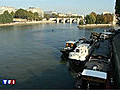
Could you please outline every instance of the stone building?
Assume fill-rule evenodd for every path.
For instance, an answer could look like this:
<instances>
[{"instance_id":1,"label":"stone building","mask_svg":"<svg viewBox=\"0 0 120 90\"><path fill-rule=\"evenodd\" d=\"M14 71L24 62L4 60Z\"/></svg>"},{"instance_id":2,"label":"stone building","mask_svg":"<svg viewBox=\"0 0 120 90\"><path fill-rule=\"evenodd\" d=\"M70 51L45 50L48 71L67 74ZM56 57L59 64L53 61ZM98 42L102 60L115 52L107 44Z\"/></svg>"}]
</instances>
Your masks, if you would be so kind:
<instances>
[{"instance_id":1,"label":"stone building","mask_svg":"<svg viewBox=\"0 0 120 90\"><path fill-rule=\"evenodd\" d=\"M16 10L14 7L2 6L0 8L0 14L3 14L4 11L8 11L10 14L13 10L14 13Z\"/></svg>"},{"instance_id":2,"label":"stone building","mask_svg":"<svg viewBox=\"0 0 120 90\"><path fill-rule=\"evenodd\" d=\"M39 8L33 7L28 7L30 8L26 11L30 11L34 13L37 12L38 13L40 17L44 17L44 11Z\"/></svg>"}]
</instances>

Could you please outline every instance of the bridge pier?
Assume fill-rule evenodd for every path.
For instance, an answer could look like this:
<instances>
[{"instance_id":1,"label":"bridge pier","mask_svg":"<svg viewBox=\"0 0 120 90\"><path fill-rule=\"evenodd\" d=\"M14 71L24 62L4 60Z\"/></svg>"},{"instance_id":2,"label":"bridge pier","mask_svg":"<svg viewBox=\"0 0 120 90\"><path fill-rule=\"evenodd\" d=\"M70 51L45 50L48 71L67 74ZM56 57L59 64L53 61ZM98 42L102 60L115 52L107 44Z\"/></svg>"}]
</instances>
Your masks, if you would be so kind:
<instances>
[{"instance_id":1,"label":"bridge pier","mask_svg":"<svg viewBox=\"0 0 120 90\"><path fill-rule=\"evenodd\" d=\"M80 22L80 18L77 18L77 24L81 23Z\"/></svg>"},{"instance_id":2,"label":"bridge pier","mask_svg":"<svg viewBox=\"0 0 120 90\"><path fill-rule=\"evenodd\" d=\"M66 19L64 17L63 22L64 24L66 20Z\"/></svg>"},{"instance_id":3,"label":"bridge pier","mask_svg":"<svg viewBox=\"0 0 120 90\"><path fill-rule=\"evenodd\" d=\"M70 24L71 24L73 19L71 17L70 20Z\"/></svg>"},{"instance_id":4,"label":"bridge pier","mask_svg":"<svg viewBox=\"0 0 120 90\"><path fill-rule=\"evenodd\" d=\"M57 18L57 23L59 23L59 18Z\"/></svg>"}]
</instances>

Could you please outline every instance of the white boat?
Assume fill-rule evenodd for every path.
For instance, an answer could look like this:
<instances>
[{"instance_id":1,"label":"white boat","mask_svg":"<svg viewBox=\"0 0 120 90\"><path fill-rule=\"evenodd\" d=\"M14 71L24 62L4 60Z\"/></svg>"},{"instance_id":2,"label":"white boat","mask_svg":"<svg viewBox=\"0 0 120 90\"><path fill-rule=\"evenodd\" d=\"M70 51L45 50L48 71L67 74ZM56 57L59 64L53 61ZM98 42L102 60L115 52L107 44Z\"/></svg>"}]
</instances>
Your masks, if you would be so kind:
<instances>
[{"instance_id":1,"label":"white boat","mask_svg":"<svg viewBox=\"0 0 120 90\"><path fill-rule=\"evenodd\" d=\"M83 39L79 39L78 41L67 41L66 43L66 47L60 50L63 54L63 55L68 56L69 56L69 53L73 51L78 45L84 41L84 37Z\"/></svg>"},{"instance_id":2,"label":"white boat","mask_svg":"<svg viewBox=\"0 0 120 90\"><path fill-rule=\"evenodd\" d=\"M84 61L88 60L86 58L91 54L94 49L97 42L97 40L93 41L95 42L91 41L87 41L82 43L78 46L76 47L74 51L69 53L69 57L67 57L71 60Z\"/></svg>"}]
</instances>

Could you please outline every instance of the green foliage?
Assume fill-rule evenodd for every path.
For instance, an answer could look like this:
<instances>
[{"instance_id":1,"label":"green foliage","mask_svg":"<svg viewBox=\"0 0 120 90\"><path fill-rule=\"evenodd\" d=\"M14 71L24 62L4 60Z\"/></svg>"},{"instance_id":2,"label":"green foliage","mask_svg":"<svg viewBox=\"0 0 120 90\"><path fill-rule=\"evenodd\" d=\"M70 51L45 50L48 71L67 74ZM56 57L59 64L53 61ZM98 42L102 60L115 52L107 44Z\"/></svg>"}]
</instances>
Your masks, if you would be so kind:
<instances>
[{"instance_id":1,"label":"green foliage","mask_svg":"<svg viewBox=\"0 0 120 90\"><path fill-rule=\"evenodd\" d=\"M46 14L44 14L44 19L45 17L47 21L48 20L50 19L50 15Z\"/></svg>"},{"instance_id":2,"label":"green foliage","mask_svg":"<svg viewBox=\"0 0 120 90\"><path fill-rule=\"evenodd\" d=\"M83 19L81 19L79 23L81 25L85 24L84 23Z\"/></svg>"},{"instance_id":3,"label":"green foliage","mask_svg":"<svg viewBox=\"0 0 120 90\"><path fill-rule=\"evenodd\" d=\"M15 13L13 11L10 13L13 18L15 17Z\"/></svg>"},{"instance_id":4,"label":"green foliage","mask_svg":"<svg viewBox=\"0 0 120 90\"><path fill-rule=\"evenodd\" d=\"M52 18L56 18L60 16L56 14L52 14L51 18L52 16Z\"/></svg>"},{"instance_id":5,"label":"green foliage","mask_svg":"<svg viewBox=\"0 0 120 90\"><path fill-rule=\"evenodd\" d=\"M86 20L86 24L108 24L112 22L113 20L113 15L111 14L99 15L100 14L97 15L96 13L92 12L91 14L86 16L85 18Z\"/></svg>"},{"instance_id":6,"label":"green foliage","mask_svg":"<svg viewBox=\"0 0 120 90\"><path fill-rule=\"evenodd\" d=\"M33 13L33 12L22 9L18 9L14 14L14 12L8 13L10 12L6 11L2 14L0 16L0 23L2 24L9 23L13 22L13 18L17 18L26 19L29 21L33 21L33 20L37 21L42 20L41 16L40 18L37 12Z\"/></svg>"},{"instance_id":7,"label":"green foliage","mask_svg":"<svg viewBox=\"0 0 120 90\"><path fill-rule=\"evenodd\" d=\"M86 18L86 24L95 24L96 20L95 16L91 14L89 15L88 15L84 18Z\"/></svg>"},{"instance_id":8,"label":"green foliage","mask_svg":"<svg viewBox=\"0 0 120 90\"><path fill-rule=\"evenodd\" d=\"M105 23L107 24L110 23L113 21L113 15L109 14L105 14L104 16L103 14L104 22Z\"/></svg>"},{"instance_id":9,"label":"green foliage","mask_svg":"<svg viewBox=\"0 0 120 90\"><path fill-rule=\"evenodd\" d=\"M97 14L94 12L92 12L91 15L92 15L96 18L97 18Z\"/></svg>"},{"instance_id":10,"label":"green foliage","mask_svg":"<svg viewBox=\"0 0 120 90\"><path fill-rule=\"evenodd\" d=\"M1 24L10 23L13 21L13 18L11 14L10 15L8 11L5 11L4 13L0 15L0 22Z\"/></svg>"},{"instance_id":11,"label":"green foliage","mask_svg":"<svg viewBox=\"0 0 120 90\"><path fill-rule=\"evenodd\" d=\"M102 24L104 20L103 15L99 15L98 13L96 20L96 24Z\"/></svg>"},{"instance_id":12,"label":"green foliage","mask_svg":"<svg viewBox=\"0 0 120 90\"><path fill-rule=\"evenodd\" d=\"M40 18L39 17L38 13L36 12L32 15L34 15L34 20L39 21Z\"/></svg>"},{"instance_id":13,"label":"green foliage","mask_svg":"<svg viewBox=\"0 0 120 90\"><path fill-rule=\"evenodd\" d=\"M27 10L22 9L18 9L15 13L15 18L18 18L27 19L27 18L29 15L27 11Z\"/></svg>"},{"instance_id":14,"label":"green foliage","mask_svg":"<svg viewBox=\"0 0 120 90\"><path fill-rule=\"evenodd\" d=\"M34 19L34 13L30 11L29 10L27 18L29 21L33 21Z\"/></svg>"},{"instance_id":15,"label":"green foliage","mask_svg":"<svg viewBox=\"0 0 120 90\"><path fill-rule=\"evenodd\" d=\"M20 9L16 11L15 14L15 18L19 18L26 19L29 21L34 21L32 20L38 21L42 19L43 18L40 18L37 12L33 13L33 12L22 9Z\"/></svg>"}]
</instances>

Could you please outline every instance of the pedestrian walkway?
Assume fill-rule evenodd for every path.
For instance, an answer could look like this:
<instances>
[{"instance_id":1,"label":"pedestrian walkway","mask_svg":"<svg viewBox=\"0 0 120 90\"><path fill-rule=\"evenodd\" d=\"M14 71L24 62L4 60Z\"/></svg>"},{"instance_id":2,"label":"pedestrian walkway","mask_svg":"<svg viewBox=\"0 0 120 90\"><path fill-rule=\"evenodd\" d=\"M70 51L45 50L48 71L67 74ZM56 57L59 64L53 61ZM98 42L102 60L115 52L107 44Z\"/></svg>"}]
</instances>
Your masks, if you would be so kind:
<instances>
[{"instance_id":1,"label":"pedestrian walkway","mask_svg":"<svg viewBox=\"0 0 120 90\"><path fill-rule=\"evenodd\" d=\"M115 36L113 39L113 54L114 58L113 58L115 65L115 71L114 69L115 72L115 77L114 75L115 79L116 86L114 87L119 88L120 88L120 33L119 33L116 35Z\"/></svg>"}]
</instances>

